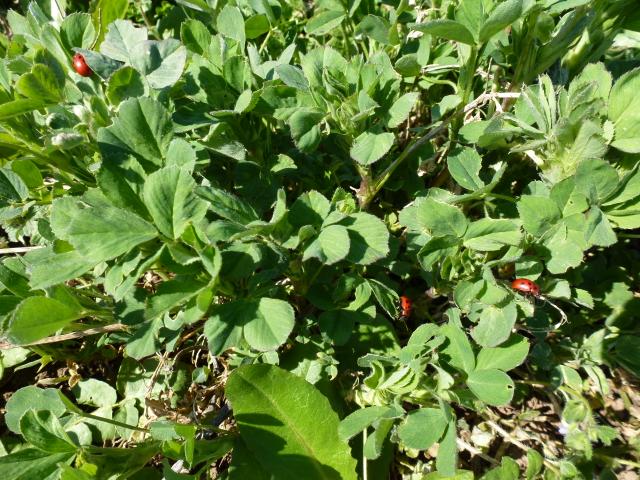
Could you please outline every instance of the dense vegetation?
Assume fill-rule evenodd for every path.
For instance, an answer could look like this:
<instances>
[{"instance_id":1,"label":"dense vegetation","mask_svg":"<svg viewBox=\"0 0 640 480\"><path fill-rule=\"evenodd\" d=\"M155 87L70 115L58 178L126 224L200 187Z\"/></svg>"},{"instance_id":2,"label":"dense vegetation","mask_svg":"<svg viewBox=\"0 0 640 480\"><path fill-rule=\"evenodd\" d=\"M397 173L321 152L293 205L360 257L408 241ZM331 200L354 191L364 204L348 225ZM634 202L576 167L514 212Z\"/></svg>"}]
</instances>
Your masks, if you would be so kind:
<instances>
[{"instance_id":1,"label":"dense vegetation","mask_svg":"<svg viewBox=\"0 0 640 480\"><path fill-rule=\"evenodd\" d=\"M2 13L0 51L0 379L6 402L0 441L0 475L4 479L413 479L633 479L640 468L640 279L640 11L636 0L141 0L40 0L16 3Z\"/></svg>"}]
</instances>

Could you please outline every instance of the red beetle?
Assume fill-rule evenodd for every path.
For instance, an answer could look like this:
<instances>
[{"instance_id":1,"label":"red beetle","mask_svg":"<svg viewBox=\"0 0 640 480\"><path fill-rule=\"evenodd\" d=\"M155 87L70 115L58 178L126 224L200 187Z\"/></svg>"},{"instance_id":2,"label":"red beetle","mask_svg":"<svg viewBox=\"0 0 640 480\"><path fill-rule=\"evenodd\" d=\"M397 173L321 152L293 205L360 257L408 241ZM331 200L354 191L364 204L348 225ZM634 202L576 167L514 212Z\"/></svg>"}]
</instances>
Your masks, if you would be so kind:
<instances>
[{"instance_id":1,"label":"red beetle","mask_svg":"<svg viewBox=\"0 0 640 480\"><path fill-rule=\"evenodd\" d=\"M86 77L92 76L93 72L86 62L85 58L82 54L77 53L73 57L72 61L74 70L80 75Z\"/></svg>"},{"instance_id":2,"label":"red beetle","mask_svg":"<svg viewBox=\"0 0 640 480\"><path fill-rule=\"evenodd\" d=\"M514 280L511 284L511 286L513 289L522 293L529 294L535 297L539 297L541 292L540 293L540 288L537 284L532 281L528 279L523 278L519 278Z\"/></svg>"},{"instance_id":3,"label":"red beetle","mask_svg":"<svg viewBox=\"0 0 640 480\"><path fill-rule=\"evenodd\" d=\"M413 306L413 302L412 301L409 297L405 296L401 296L400 298L401 310L401 316L406 318L410 317L412 310Z\"/></svg>"}]
</instances>

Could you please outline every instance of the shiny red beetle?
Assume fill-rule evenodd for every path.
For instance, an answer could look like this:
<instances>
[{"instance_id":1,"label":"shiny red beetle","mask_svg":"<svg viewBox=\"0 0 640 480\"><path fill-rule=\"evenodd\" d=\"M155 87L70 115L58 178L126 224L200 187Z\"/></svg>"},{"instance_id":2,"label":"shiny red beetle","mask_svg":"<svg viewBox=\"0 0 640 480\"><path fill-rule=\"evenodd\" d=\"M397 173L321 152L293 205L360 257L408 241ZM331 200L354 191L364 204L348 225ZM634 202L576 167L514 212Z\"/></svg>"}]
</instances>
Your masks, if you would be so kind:
<instances>
[{"instance_id":1,"label":"shiny red beetle","mask_svg":"<svg viewBox=\"0 0 640 480\"><path fill-rule=\"evenodd\" d=\"M412 301L409 297L405 296L401 296L400 298L401 312L401 316L406 318L410 317L412 310L413 306L413 302Z\"/></svg>"},{"instance_id":2,"label":"shiny red beetle","mask_svg":"<svg viewBox=\"0 0 640 480\"><path fill-rule=\"evenodd\" d=\"M77 53L73 57L72 61L74 70L80 75L86 77L92 76L93 72L86 62L85 58L82 54Z\"/></svg>"},{"instance_id":3,"label":"shiny red beetle","mask_svg":"<svg viewBox=\"0 0 640 480\"><path fill-rule=\"evenodd\" d=\"M523 278L519 278L514 280L511 284L511 286L513 289L522 293L529 294L535 297L539 297L541 292L540 293L540 288L537 284L532 281L528 279Z\"/></svg>"}]
</instances>

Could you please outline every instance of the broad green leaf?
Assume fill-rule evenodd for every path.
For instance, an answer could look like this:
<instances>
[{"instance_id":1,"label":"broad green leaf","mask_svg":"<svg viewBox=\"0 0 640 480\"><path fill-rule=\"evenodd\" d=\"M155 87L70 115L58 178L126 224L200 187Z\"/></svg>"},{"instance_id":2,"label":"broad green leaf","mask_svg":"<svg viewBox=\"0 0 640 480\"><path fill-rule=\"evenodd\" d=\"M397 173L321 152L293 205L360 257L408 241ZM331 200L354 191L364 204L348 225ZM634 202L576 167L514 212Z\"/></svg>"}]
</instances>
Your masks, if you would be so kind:
<instances>
[{"instance_id":1,"label":"broad green leaf","mask_svg":"<svg viewBox=\"0 0 640 480\"><path fill-rule=\"evenodd\" d=\"M373 433L369 434L363 447L363 454L366 459L371 460L375 460L379 458L382 452L385 442L394 423L393 419L387 419L383 418L379 422Z\"/></svg>"},{"instance_id":2,"label":"broad green leaf","mask_svg":"<svg viewBox=\"0 0 640 480\"><path fill-rule=\"evenodd\" d=\"M388 112L388 119L385 125L389 128L396 128L408 118L411 111L414 107L420 96L419 92L411 92L401 96L399 99L394 102Z\"/></svg>"},{"instance_id":3,"label":"broad green leaf","mask_svg":"<svg viewBox=\"0 0 640 480\"><path fill-rule=\"evenodd\" d=\"M545 197L529 195L521 196L521 198L517 205L518 211L524 227L526 231L534 235L538 236L543 234L561 218L561 213L558 207L554 201Z\"/></svg>"},{"instance_id":4,"label":"broad green leaf","mask_svg":"<svg viewBox=\"0 0 640 480\"><path fill-rule=\"evenodd\" d=\"M134 97L141 97L145 95L145 87L140 73L132 67L126 66L119 69L110 76L108 82L106 94L111 104L118 105L129 98Z\"/></svg>"},{"instance_id":5,"label":"broad green leaf","mask_svg":"<svg viewBox=\"0 0 640 480\"><path fill-rule=\"evenodd\" d=\"M481 477L481 480L518 480L522 478L520 474L520 469L516 461L509 457L502 457L501 465L491 470Z\"/></svg>"},{"instance_id":6,"label":"broad green leaf","mask_svg":"<svg viewBox=\"0 0 640 480\"><path fill-rule=\"evenodd\" d=\"M274 366L263 364L240 366L230 375L225 392L230 402L244 442L266 471L275 478L336 479L353 480L357 478L355 473L356 461L351 457L349 446L338 437L339 420L325 396L300 377Z\"/></svg>"},{"instance_id":7,"label":"broad green leaf","mask_svg":"<svg viewBox=\"0 0 640 480\"><path fill-rule=\"evenodd\" d=\"M360 164L365 166L373 164L379 160L390 150L394 143L396 137L391 133L380 133L364 132L356 138L350 150L350 154L353 159Z\"/></svg>"},{"instance_id":8,"label":"broad green leaf","mask_svg":"<svg viewBox=\"0 0 640 480\"><path fill-rule=\"evenodd\" d=\"M81 54L92 71L104 80L109 79L112 74L123 66L122 62L114 60L100 53L90 50L74 47L74 52ZM97 97L91 100L97 102Z\"/></svg>"},{"instance_id":9,"label":"broad green leaf","mask_svg":"<svg viewBox=\"0 0 640 480\"><path fill-rule=\"evenodd\" d=\"M362 212L353 214L338 223L347 228L350 240L350 249L346 258L348 261L362 265L367 265L386 257L389 252L389 232L385 224L379 218L367 213Z\"/></svg>"},{"instance_id":10,"label":"broad green leaf","mask_svg":"<svg viewBox=\"0 0 640 480\"><path fill-rule=\"evenodd\" d=\"M534 480L542 470L544 464L544 460L541 454L537 450L531 449L527 452L527 466L525 471L527 480Z\"/></svg>"},{"instance_id":11,"label":"broad green leaf","mask_svg":"<svg viewBox=\"0 0 640 480\"><path fill-rule=\"evenodd\" d=\"M389 410L389 408L384 406L370 406L356 410L341 421L338 428L338 435L342 441L347 441L356 435L360 434L365 429L384 416Z\"/></svg>"},{"instance_id":12,"label":"broad green leaf","mask_svg":"<svg viewBox=\"0 0 640 480\"><path fill-rule=\"evenodd\" d=\"M66 407L61 397L61 393L55 389L42 389L35 386L28 386L18 389L8 400L5 407L5 422L7 427L16 434L20 434L20 420L24 413L31 409L38 410L47 410L57 416L61 415L66 412Z\"/></svg>"},{"instance_id":13,"label":"broad green leaf","mask_svg":"<svg viewBox=\"0 0 640 480\"><path fill-rule=\"evenodd\" d=\"M28 113L45 107L49 102L39 99L23 98L11 101L0 104L0 120L3 121L10 118Z\"/></svg>"},{"instance_id":14,"label":"broad green leaf","mask_svg":"<svg viewBox=\"0 0 640 480\"><path fill-rule=\"evenodd\" d=\"M53 334L73 321L82 317L82 312L75 308L52 298L36 296L26 298L16 308L10 320L6 333L8 339L15 344L24 344L31 343Z\"/></svg>"},{"instance_id":15,"label":"broad green leaf","mask_svg":"<svg viewBox=\"0 0 640 480\"><path fill-rule=\"evenodd\" d=\"M23 74L17 81L15 85L16 91L23 96L32 101L39 101L44 103L53 104L60 102L63 97L62 86L53 70L49 67L43 64L35 64L30 72Z\"/></svg>"},{"instance_id":16,"label":"broad green leaf","mask_svg":"<svg viewBox=\"0 0 640 480\"><path fill-rule=\"evenodd\" d=\"M262 14L250 16L245 22L245 33L247 38L251 40L257 38L266 33L270 31L270 25L269 20L267 16Z\"/></svg>"},{"instance_id":17,"label":"broad green leaf","mask_svg":"<svg viewBox=\"0 0 640 480\"><path fill-rule=\"evenodd\" d=\"M315 14L307 23L305 27L306 32L311 35L324 35L330 32L341 24L345 17L344 12L337 10L328 10Z\"/></svg>"},{"instance_id":18,"label":"broad green leaf","mask_svg":"<svg viewBox=\"0 0 640 480\"><path fill-rule=\"evenodd\" d=\"M321 261L328 265L336 263L345 258L349 252L350 248L350 240L348 231L344 226L338 225L331 225L322 229L317 239L318 246L321 253Z\"/></svg>"},{"instance_id":19,"label":"broad green leaf","mask_svg":"<svg viewBox=\"0 0 640 480\"><path fill-rule=\"evenodd\" d=\"M131 63L135 50L142 44L147 41L147 30L144 28L137 28L131 21L118 19L110 24L104 39L100 45L100 52L110 58L127 63Z\"/></svg>"},{"instance_id":20,"label":"broad green leaf","mask_svg":"<svg viewBox=\"0 0 640 480\"><path fill-rule=\"evenodd\" d=\"M589 199L591 199L591 203L601 202L615 192L618 187L620 182L617 172L607 161L599 160L584 160L579 164L575 174L575 184L576 190L582 193Z\"/></svg>"},{"instance_id":21,"label":"broad green leaf","mask_svg":"<svg viewBox=\"0 0 640 480\"><path fill-rule=\"evenodd\" d=\"M481 400L490 405L497 406L505 405L509 403L513 396L515 388L512 380L507 374L500 370L496 369L475 370L468 374L467 385L476 396Z\"/></svg>"},{"instance_id":22,"label":"broad green leaf","mask_svg":"<svg viewBox=\"0 0 640 480\"><path fill-rule=\"evenodd\" d=\"M457 438L456 424L455 419L449 421L444 437L440 443L436 459L437 472L443 475L447 478L453 477L456 473L456 469L458 461L457 444L456 440Z\"/></svg>"},{"instance_id":23,"label":"broad green leaf","mask_svg":"<svg viewBox=\"0 0 640 480\"><path fill-rule=\"evenodd\" d=\"M73 13L64 18L60 26L60 37L65 48L70 52L75 47L89 49L96 38L96 31L90 15L85 13Z\"/></svg>"},{"instance_id":24,"label":"broad green leaf","mask_svg":"<svg viewBox=\"0 0 640 480\"><path fill-rule=\"evenodd\" d=\"M484 43L491 39L496 34L518 20L522 14L523 0L507 0L497 4L495 8L491 12L489 16L482 26L479 33L479 41Z\"/></svg>"},{"instance_id":25,"label":"broad green leaf","mask_svg":"<svg viewBox=\"0 0 640 480\"><path fill-rule=\"evenodd\" d=\"M64 431L57 417L50 410L35 410L33 409L26 412L20 419L20 431L24 438L33 446L43 451L54 454L59 453L73 453L78 449L71 441L71 440Z\"/></svg>"},{"instance_id":26,"label":"broad green leaf","mask_svg":"<svg viewBox=\"0 0 640 480\"><path fill-rule=\"evenodd\" d=\"M441 236L450 235L456 237L462 237L467 230L468 220L459 208L430 198L427 198L419 204L417 215L417 219L421 227L430 231L433 236Z\"/></svg>"},{"instance_id":27,"label":"broad green leaf","mask_svg":"<svg viewBox=\"0 0 640 480\"><path fill-rule=\"evenodd\" d=\"M476 327L472 329L471 335L478 344L484 347L494 347L506 341L509 337L517 319L517 310L515 302L511 302L504 306L500 306L491 305L484 308L480 315L480 319Z\"/></svg>"},{"instance_id":28,"label":"broad green leaf","mask_svg":"<svg viewBox=\"0 0 640 480\"><path fill-rule=\"evenodd\" d=\"M526 338L519 335L512 335L508 340L498 347L482 348L477 357L477 370L498 369L506 372L520 365L525 359L529 351L529 343Z\"/></svg>"},{"instance_id":29,"label":"broad green leaf","mask_svg":"<svg viewBox=\"0 0 640 480\"><path fill-rule=\"evenodd\" d=\"M479 190L485 186L484 182L480 179L479 175L482 159L475 149L464 147L453 152L447 158L447 164L450 174L459 185L468 190L473 191Z\"/></svg>"},{"instance_id":30,"label":"broad green leaf","mask_svg":"<svg viewBox=\"0 0 640 480\"><path fill-rule=\"evenodd\" d=\"M100 129L98 133L98 144L103 154L108 161L121 161L131 154L135 155L147 171L151 171L163 165L163 160L173 136L173 126L169 114L162 104L150 98L130 98L122 103L119 108L118 115L109 127Z\"/></svg>"},{"instance_id":31,"label":"broad green leaf","mask_svg":"<svg viewBox=\"0 0 640 480\"><path fill-rule=\"evenodd\" d=\"M448 338L448 343L442 351L447 358L447 362L453 366L462 370L468 373L472 372L475 368L475 356L468 338L464 331L458 326L453 323L448 323L442 327L442 333Z\"/></svg>"},{"instance_id":32,"label":"broad green leaf","mask_svg":"<svg viewBox=\"0 0 640 480\"><path fill-rule=\"evenodd\" d=\"M236 6L227 5L219 12L216 22L216 27L218 32L237 41L241 46L242 50L244 50L245 36L245 28L244 19L241 12Z\"/></svg>"},{"instance_id":33,"label":"broad green leaf","mask_svg":"<svg viewBox=\"0 0 640 480\"><path fill-rule=\"evenodd\" d=\"M426 450L440 440L446 429L448 424L447 419L441 409L431 408L420 408L409 413L402 424L398 428L398 436L405 446L413 449Z\"/></svg>"},{"instance_id":34,"label":"broad green leaf","mask_svg":"<svg viewBox=\"0 0 640 480\"><path fill-rule=\"evenodd\" d=\"M299 109L289 117L288 122L291 131L291 135L298 149L304 152L309 153L315 150L319 145L321 138L320 123L324 118L326 114L316 109L302 108Z\"/></svg>"},{"instance_id":35,"label":"broad green leaf","mask_svg":"<svg viewBox=\"0 0 640 480\"><path fill-rule=\"evenodd\" d=\"M223 304L216 307L204 328L212 352L221 353L225 349L234 346L239 339L238 335L241 330L246 340L252 348L263 351L276 349L286 341L293 328L295 321L294 311L290 304L282 300L263 297L258 300L240 300Z\"/></svg>"},{"instance_id":36,"label":"broad green leaf","mask_svg":"<svg viewBox=\"0 0 640 480\"><path fill-rule=\"evenodd\" d=\"M200 20L193 19L189 19L181 23L180 36L182 43L186 46L188 50L199 55L206 56L212 41L212 37L211 33L207 28Z\"/></svg>"},{"instance_id":37,"label":"broad green leaf","mask_svg":"<svg viewBox=\"0 0 640 480\"><path fill-rule=\"evenodd\" d=\"M463 25L457 21L445 19L440 19L424 23L414 25L411 29L415 30L438 37L471 45L475 43L472 33Z\"/></svg>"},{"instance_id":38,"label":"broad green leaf","mask_svg":"<svg viewBox=\"0 0 640 480\"><path fill-rule=\"evenodd\" d=\"M306 225L311 225L319 229L325 219L329 214L331 207L329 200L322 194L314 190L311 190L299 196L292 205L289 211L288 216L289 223L297 230Z\"/></svg>"},{"instance_id":39,"label":"broad green leaf","mask_svg":"<svg viewBox=\"0 0 640 480\"><path fill-rule=\"evenodd\" d=\"M354 332L354 328L357 323L366 320L367 316L363 312L346 309L337 309L333 310L328 310L319 315L318 325L322 334L330 340L333 344L341 346L346 344L349 340Z\"/></svg>"},{"instance_id":40,"label":"broad green leaf","mask_svg":"<svg viewBox=\"0 0 640 480\"><path fill-rule=\"evenodd\" d=\"M203 218L207 210L207 203L193 194L196 184L189 172L184 169L173 166L168 166L150 174L144 186L143 195L146 206L160 232L169 238L178 239L182 234L189 223L196 223Z\"/></svg>"},{"instance_id":41,"label":"broad green leaf","mask_svg":"<svg viewBox=\"0 0 640 480\"><path fill-rule=\"evenodd\" d=\"M52 211L52 228L57 237L71 243L79 253L97 263L114 258L127 252L139 244L155 238L157 234L156 228L138 216L128 211L107 205L87 208L83 201L75 198L54 200Z\"/></svg>"},{"instance_id":42,"label":"broad green leaf","mask_svg":"<svg viewBox=\"0 0 640 480\"><path fill-rule=\"evenodd\" d=\"M464 236L464 245L469 248L480 251L498 251L506 245L516 246L520 245L522 238L522 234L519 226L511 220L503 219L499 219L483 218L470 224Z\"/></svg>"},{"instance_id":43,"label":"broad green leaf","mask_svg":"<svg viewBox=\"0 0 640 480\"><path fill-rule=\"evenodd\" d=\"M33 448L24 448L8 455L0 457L0 472L6 479L19 480L48 479L55 475L58 470L58 464L67 462L75 455L72 453L62 453L52 454Z\"/></svg>"},{"instance_id":44,"label":"broad green leaf","mask_svg":"<svg viewBox=\"0 0 640 480\"><path fill-rule=\"evenodd\" d=\"M393 320L398 316L399 297L397 293L386 285L379 281L374 279L365 279L371 289L378 303Z\"/></svg>"},{"instance_id":45,"label":"broad green leaf","mask_svg":"<svg viewBox=\"0 0 640 480\"><path fill-rule=\"evenodd\" d=\"M257 306L253 318L248 320L244 327L244 336L250 346L258 350L265 351L275 349L283 344L287 339L293 328L295 321L294 311L290 304L282 300L263 297L257 302Z\"/></svg>"},{"instance_id":46,"label":"broad green leaf","mask_svg":"<svg viewBox=\"0 0 640 480\"><path fill-rule=\"evenodd\" d=\"M357 27L357 32L363 34L363 35L372 39L383 45L388 45L390 42L390 29L391 27L389 23L385 18L378 16L369 14L364 17Z\"/></svg>"},{"instance_id":47,"label":"broad green leaf","mask_svg":"<svg viewBox=\"0 0 640 480\"><path fill-rule=\"evenodd\" d=\"M97 0L93 7L92 15L94 23L99 35L98 47L100 45L107 31L110 24L116 20L124 18L126 16L130 2L130 0Z\"/></svg>"},{"instance_id":48,"label":"broad green leaf","mask_svg":"<svg viewBox=\"0 0 640 480\"><path fill-rule=\"evenodd\" d=\"M242 225L246 225L254 221L259 220L259 218L253 207L238 197L222 189L209 186L211 187L197 187L195 191L197 195L208 201L210 210L219 216L225 219Z\"/></svg>"},{"instance_id":49,"label":"broad green leaf","mask_svg":"<svg viewBox=\"0 0 640 480\"><path fill-rule=\"evenodd\" d=\"M304 75L303 71L298 67L286 64L282 64L277 66L275 70L281 80L287 85L303 91L309 91L309 85L307 80Z\"/></svg>"},{"instance_id":50,"label":"broad green leaf","mask_svg":"<svg viewBox=\"0 0 640 480\"><path fill-rule=\"evenodd\" d=\"M0 206L5 206L11 203L23 201L27 199L29 195L29 190L27 186L19 175L13 171L7 168L0 168Z\"/></svg>"},{"instance_id":51,"label":"broad green leaf","mask_svg":"<svg viewBox=\"0 0 640 480\"><path fill-rule=\"evenodd\" d=\"M617 241L617 237L612 227L605 214L598 207L592 207L588 212L586 222L585 240L591 245L606 247L615 244Z\"/></svg>"},{"instance_id":52,"label":"broad green leaf","mask_svg":"<svg viewBox=\"0 0 640 480\"><path fill-rule=\"evenodd\" d=\"M165 39L161 41L149 41L141 42L132 49L131 53L131 65L141 73L152 88L161 89L169 87L173 85L179 80L185 65L187 52L185 47L181 45L179 41L174 39Z\"/></svg>"},{"instance_id":53,"label":"broad green leaf","mask_svg":"<svg viewBox=\"0 0 640 480\"><path fill-rule=\"evenodd\" d=\"M609 119L615 123L615 133L612 145L616 148L623 151L631 153L636 153L640 152L640 100L637 94L640 88L640 69L637 68L622 75L615 83L611 91L609 99L608 112Z\"/></svg>"},{"instance_id":54,"label":"broad green leaf","mask_svg":"<svg viewBox=\"0 0 640 480\"><path fill-rule=\"evenodd\" d=\"M93 378L79 381L73 388L73 392L76 397L78 403L98 407L110 407L116 404L117 400L116 390L107 383Z\"/></svg>"}]
</instances>

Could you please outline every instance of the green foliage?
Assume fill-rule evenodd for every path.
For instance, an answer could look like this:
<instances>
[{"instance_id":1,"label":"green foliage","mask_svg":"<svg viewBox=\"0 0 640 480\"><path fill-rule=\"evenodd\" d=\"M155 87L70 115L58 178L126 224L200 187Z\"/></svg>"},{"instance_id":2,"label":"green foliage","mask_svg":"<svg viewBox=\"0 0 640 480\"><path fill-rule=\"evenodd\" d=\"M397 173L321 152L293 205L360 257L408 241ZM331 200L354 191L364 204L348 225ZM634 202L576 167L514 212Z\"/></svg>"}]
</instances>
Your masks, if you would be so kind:
<instances>
[{"instance_id":1,"label":"green foliage","mask_svg":"<svg viewBox=\"0 0 640 480\"><path fill-rule=\"evenodd\" d=\"M637 282L640 217L640 134L638 10L628 0L560 1L509 0L318 2L180 0L173 2L38 0L5 14L11 36L0 35L0 379L7 380L6 433L0 440L0 472L10 479L168 478L387 478L391 471L404 478L519 479L609 478L637 464L638 444L628 433L636 427L622 410L636 408L632 377L640 377ZM534 280L540 289L539 299L510 287L514 278ZM83 55L93 74L80 77L70 64L73 54Z\"/></svg>"}]
</instances>

